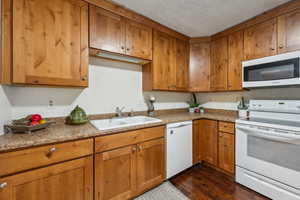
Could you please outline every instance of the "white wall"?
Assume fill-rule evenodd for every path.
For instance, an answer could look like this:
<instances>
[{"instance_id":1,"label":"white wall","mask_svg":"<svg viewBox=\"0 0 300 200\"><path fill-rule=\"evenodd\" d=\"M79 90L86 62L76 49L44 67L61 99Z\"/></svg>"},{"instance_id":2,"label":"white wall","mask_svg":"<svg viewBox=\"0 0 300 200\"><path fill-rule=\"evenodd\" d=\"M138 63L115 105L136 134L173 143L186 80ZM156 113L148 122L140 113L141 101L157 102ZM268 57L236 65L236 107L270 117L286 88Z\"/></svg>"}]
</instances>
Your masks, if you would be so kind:
<instances>
[{"instance_id":1,"label":"white wall","mask_svg":"<svg viewBox=\"0 0 300 200\"><path fill-rule=\"evenodd\" d=\"M46 117L67 116L76 105L82 106L88 114L114 113L117 106L121 107L125 106L127 111L133 110L138 111L146 110L147 108L145 101L151 94L157 98L156 109L183 108L188 106L186 102L190 99L190 94L184 93L152 92L142 92L142 67L137 65L108 61L97 58L90 58L89 88L84 89L64 88L23 87L2 86L0 93L0 120L4 121L12 119L20 118L33 113L39 113ZM50 99L54 102L54 106L49 106Z\"/></svg>"}]
</instances>

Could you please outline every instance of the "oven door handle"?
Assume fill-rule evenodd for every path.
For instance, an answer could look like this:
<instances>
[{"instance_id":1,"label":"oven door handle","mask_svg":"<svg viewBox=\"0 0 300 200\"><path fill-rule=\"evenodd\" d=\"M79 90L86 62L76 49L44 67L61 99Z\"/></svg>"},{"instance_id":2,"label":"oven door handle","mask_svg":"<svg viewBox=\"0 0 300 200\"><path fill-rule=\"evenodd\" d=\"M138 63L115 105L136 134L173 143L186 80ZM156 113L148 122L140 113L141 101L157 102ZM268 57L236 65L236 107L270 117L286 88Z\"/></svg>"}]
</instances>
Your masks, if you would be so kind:
<instances>
[{"instance_id":1,"label":"oven door handle","mask_svg":"<svg viewBox=\"0 0 300 200\"><path fill-rule=\"evenodd\" d=\"M259 129L254 128L250 128L238 125L237 124L236 128L242 130L246 131L245 133L249 135L251 135L257 137L273 140L277 141L290 143L294 143L298 144L300 141L300 135L284 134L279 133L271 131L267 131ZM257 132L259 133L256 133Z\"/></svg>"}]
</instances>

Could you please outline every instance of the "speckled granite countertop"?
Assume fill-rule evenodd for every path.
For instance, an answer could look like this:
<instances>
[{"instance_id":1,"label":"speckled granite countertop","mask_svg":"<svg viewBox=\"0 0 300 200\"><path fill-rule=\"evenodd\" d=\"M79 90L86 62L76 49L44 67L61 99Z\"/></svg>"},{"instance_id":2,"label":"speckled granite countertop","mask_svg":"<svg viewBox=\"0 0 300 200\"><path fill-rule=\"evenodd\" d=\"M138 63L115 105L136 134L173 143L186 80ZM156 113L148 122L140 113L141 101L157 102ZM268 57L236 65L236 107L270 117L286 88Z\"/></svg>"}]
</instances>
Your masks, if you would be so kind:
<instances>
[{"instance_id":1,"label":"speckled granite countertop","mask_svg":"<svg viewBox=\"0 0 300 200\"><path fill-rule=\"evenodd\" d=\"M6 134L0 136L0 152L10 151L22 148L37 146L48 144L68 141L98 136L102 136L106 135L144 128L157 126L162 125L169 123L191 120L200 119L209 119L222 121L233 122L237 119L236 115L216 113L193 114L186 112L179 112L181 113L166 114L155 116L163 121L159 123L129 127L119 129L115 129L107 131L101 131L97 130L94 126L89 123L79 126L75 126L67 125L60 123L51 126L46 129L29 134Z\"/></svg>"}]
</instances>

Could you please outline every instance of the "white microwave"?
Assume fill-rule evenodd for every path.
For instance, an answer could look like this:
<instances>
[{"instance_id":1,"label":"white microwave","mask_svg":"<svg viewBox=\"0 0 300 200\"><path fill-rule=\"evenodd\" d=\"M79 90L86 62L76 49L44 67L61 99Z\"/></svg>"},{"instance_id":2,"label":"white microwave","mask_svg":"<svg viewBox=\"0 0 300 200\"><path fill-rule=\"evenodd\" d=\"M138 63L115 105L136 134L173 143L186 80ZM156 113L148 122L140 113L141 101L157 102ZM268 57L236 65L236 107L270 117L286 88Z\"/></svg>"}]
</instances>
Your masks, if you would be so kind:
<instances>
[{"instance_id":1,"label":"white microwave","mask_svg":"<svg viewBox=\"0 0 300 200\"><path fill-rule=\"evenodd\" d=\"M285 86L300 85L299 66L300 68L300 51L293 52L272 56L267 57L258 59L250 60L242 62L242 69L243 85L242 83L243 88L269 87L280 86Z\"/></svg>"}]
</instances>

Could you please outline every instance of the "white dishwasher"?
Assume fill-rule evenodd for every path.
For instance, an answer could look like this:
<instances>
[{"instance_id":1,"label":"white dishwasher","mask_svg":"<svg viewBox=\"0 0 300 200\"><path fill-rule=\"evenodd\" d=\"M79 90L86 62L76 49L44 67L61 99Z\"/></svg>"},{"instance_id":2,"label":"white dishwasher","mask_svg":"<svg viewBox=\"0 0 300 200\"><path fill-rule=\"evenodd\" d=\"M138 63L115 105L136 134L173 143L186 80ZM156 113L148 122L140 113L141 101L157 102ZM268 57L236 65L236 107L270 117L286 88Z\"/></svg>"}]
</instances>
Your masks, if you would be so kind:
<instances>
[{"instance_id":1,"label":"white dishwasher","mask_svg":"<svg viewBox=\"0 0 300 200\"><path fill-rule=\"evenodd\" d=\"M192 166L192 121L184 121L186 122L181 122L177 123L167 124L166 137L166 171L167 179L168 179L186 169Z\"/></svg>"}]
</instances>

